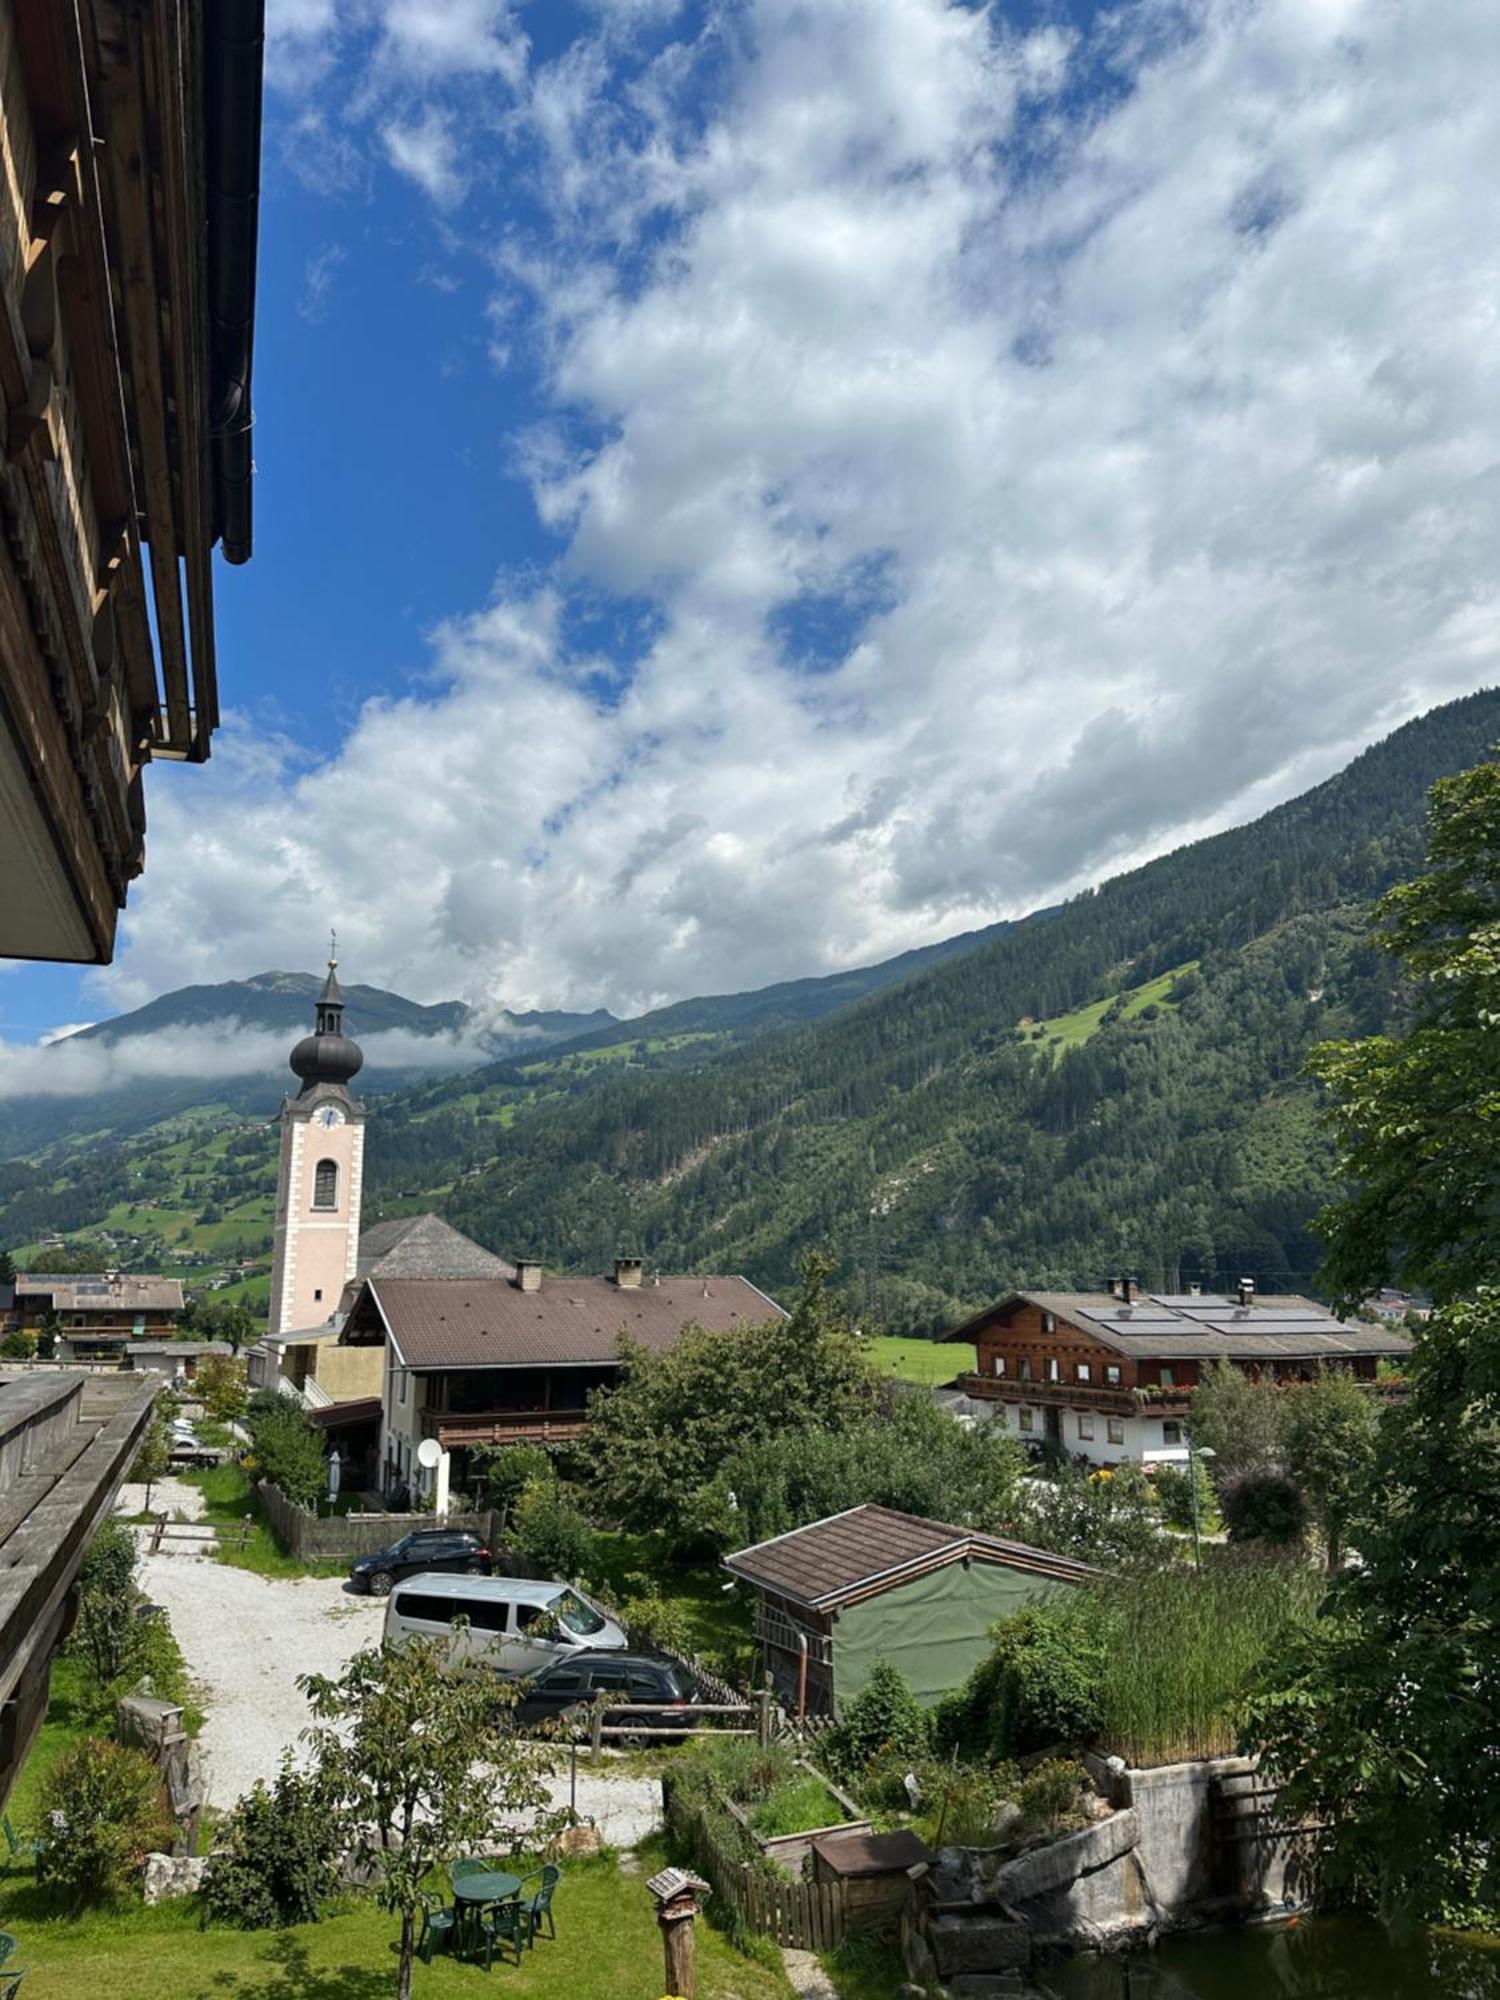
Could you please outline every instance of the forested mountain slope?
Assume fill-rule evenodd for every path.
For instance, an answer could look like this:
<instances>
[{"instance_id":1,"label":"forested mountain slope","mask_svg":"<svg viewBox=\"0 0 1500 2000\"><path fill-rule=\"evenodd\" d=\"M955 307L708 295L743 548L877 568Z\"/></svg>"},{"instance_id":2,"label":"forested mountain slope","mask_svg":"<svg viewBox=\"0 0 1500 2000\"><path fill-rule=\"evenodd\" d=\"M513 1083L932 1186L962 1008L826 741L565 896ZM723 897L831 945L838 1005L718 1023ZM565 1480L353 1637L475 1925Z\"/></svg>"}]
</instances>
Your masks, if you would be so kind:
<instances>
[{"instance_id":1,"label":"forested mountain slope","mask_svg":"<svg viewBox=\"0 0 1500 2000\"><path fill-rule=\"evenodd\" d=\"M1370 1032L1390 1019L1398 998L1385 957L1366 943L1363 917L1373 896L1420 864L1425 794L1435 778L1481 759L1500 733L1500 694L1488 691L1433 712L1367 752L1336 778L1246 826L1178 851L814 1026L765 1038L687 1073L619 1071L576 1099L538 1105L495 1138L494 1164L448 1197L451 1219L498 1249L590 1269L627 1247L666 1267L739 1270L784 1290L802 1246L831 1246L875 1313L897 1324L930 1325L1014 1282L1096 1283L1109 1267L1128 1265L1150 1282L1252 1272L1263 1285L1307 1285L1317 1258L1306 1224L1328 1189L1330 1162L1300 1070L1308 1045L1329 1034Z\"/></svg>"}]
</instances>

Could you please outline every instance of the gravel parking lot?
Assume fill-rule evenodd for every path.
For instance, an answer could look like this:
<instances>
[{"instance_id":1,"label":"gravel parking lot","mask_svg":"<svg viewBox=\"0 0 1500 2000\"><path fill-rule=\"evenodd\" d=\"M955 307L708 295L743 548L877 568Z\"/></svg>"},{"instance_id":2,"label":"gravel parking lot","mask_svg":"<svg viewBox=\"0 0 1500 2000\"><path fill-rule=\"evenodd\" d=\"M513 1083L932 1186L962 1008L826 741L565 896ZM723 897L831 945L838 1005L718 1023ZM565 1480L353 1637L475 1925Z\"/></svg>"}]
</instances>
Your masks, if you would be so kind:
<instances>
[{"instance_id":1,"label":"gravel parking lot","mask_svg":"<svg viewBox=\"0 0 1500 2000\"><path fill-rule=\"evenodd\" d=\"M384 1601L349 1593L340 1579L268 1579L190 1552L163 1554L141 1561L141 1585L167 1612L191 1673L202 1688L207 1719L200 1737L208 1803L227 1808L259 1779L273 1779L285 1750L296 1747L310 1715L296 1679L305 1672L336 1675L356 1652L380 1638ZM611 1774L607 1764L597 1772L580 1762L576 1802L579 1815L594 1820L608 1844L627 1849L650 1835L661 1823L660 1785L654 1778ZM548 1787L556 1805L570 1800L566 1757Z\"/></svg>"}]
</instances>

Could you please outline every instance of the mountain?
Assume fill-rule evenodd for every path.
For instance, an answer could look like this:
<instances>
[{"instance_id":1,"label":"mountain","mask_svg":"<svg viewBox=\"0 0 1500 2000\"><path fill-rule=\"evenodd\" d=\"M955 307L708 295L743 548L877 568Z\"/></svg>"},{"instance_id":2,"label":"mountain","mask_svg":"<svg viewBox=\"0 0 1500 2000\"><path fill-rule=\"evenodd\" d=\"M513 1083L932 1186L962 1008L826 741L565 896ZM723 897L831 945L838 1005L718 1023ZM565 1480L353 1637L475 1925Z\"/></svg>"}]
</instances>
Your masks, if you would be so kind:
<instances>
[{"instance_id":1,"label":"mountain","mask_svg":"<svg viewBox=\"0 0 1500 2000\"><path fill-rule=\"evenodd\" d=\"M1366 937L1371 900L1421 865L1426 792L1437 777L1483 759L1500 733L1500 694L1490 690L1432 712L1368 751L1336 777L1252 823L1182 849L820 1021L715 1054L692 1071L620 1065L586 1092L557 1092L484 1135L492 1160L461 1173L444 1198L448 1218L497 1250L590 1270L626 1248L664 1267L734 1269L785 1292L803 1247L831 1248L871 1313L895 1325L932 1326L1018 1282L1082 1286L1125 1266L1155 1285L1252 1273L1269 1289L1312 1284L1318 1255L1307 1225L1332 1187L1333 1163L1301 1065L1313 1041L1386 1027L1401 1007L1390 961ZM427 1113L425 1145L463 1162L463 1134L444 1149L441 1112ZM408 1105L396 1102L390 1139L398 1149Z\"/></svg>"}]
</instances>

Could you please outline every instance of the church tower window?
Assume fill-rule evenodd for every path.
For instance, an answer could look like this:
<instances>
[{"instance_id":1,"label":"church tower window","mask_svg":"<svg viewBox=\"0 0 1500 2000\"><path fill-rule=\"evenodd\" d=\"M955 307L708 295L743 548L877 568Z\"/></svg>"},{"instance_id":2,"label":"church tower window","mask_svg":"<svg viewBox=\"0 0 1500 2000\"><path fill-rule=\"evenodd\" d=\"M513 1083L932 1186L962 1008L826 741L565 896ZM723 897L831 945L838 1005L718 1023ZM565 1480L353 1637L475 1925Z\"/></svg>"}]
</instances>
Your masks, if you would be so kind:
<instances>
[{"instance_id":1,"label":"church tower window","mask_svg":"<svg viewBox=\"0 0 1500 2000\"><path fill-rule=\"evenodd\" d=\"M318 1161L315 1171L313 1207L319 1210L333 1210L337 1207L338 1173L337 1163L329 1158Z\"/></svg>"}]
</instances>

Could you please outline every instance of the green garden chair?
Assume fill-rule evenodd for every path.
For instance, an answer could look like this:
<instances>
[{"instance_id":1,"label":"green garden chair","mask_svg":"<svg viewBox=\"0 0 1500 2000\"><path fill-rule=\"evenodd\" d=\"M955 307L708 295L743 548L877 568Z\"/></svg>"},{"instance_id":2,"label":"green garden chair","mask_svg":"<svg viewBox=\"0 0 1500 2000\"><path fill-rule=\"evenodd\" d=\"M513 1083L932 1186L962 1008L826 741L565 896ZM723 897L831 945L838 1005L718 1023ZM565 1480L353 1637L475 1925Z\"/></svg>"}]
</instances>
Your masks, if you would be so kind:
<instances>
[{"instance_id":1,"label":"green garden chair","mask_svg":"<svg viewBox=\"0 0 1500 2000\"><path fill-rule=\"evenodd\" d=\"M12 1967L7 1969L7 1963L17 1946L17 1941L12 1934L0 1932L0 2000L14 2000L26 1975L24 1969Z\"/></svg>"},{"instance_id":2,"label":"green garden chair","mask_svg":"<svg viewBox=\"0 0 1500 2000\"><path fill-rule=\"evenodd\" d=\"M430 1966L434 1947L446 1952L451 1951L457 1923L455 1911L447 1906L441 1895L430 1892L425 1894L421 1931L417 1947L418 1955Z\"/></svg>"},{"instance_id":3,"label":"green garden chair","mask_svg":"<svg viewBox=\"0 0 1500 2000\"><path fill-rule=\"evenodd\" d=\"M528 1945L534 1943L539 1925L544 1918L547 1925L547 1935L555 1940L556 1934L552 1906L553 1894L562 1877L562 1869L549 1863L535 1874L526 1878L526 1882L536 1882L540 1885L533 1894L521 1896L521 1907L526 1919Z\"/></svg>"},{"instance_id":4,"label":"green garden chair","mask_svg":"<svg viewBox=\"0 0 1500 2000\"><path fill-rule=\"evenodd\" d=\"M521 1962L523 1936L528 1924L528 1916L520 1901L513 1899L507 1902L491 1905L483 1912L481 1923L484 1942L484 1970L490 1972L494 1952L497 1945L513 1954L514 1963Z\"/></svg>"}]
</instances>

